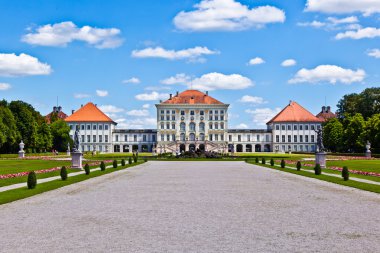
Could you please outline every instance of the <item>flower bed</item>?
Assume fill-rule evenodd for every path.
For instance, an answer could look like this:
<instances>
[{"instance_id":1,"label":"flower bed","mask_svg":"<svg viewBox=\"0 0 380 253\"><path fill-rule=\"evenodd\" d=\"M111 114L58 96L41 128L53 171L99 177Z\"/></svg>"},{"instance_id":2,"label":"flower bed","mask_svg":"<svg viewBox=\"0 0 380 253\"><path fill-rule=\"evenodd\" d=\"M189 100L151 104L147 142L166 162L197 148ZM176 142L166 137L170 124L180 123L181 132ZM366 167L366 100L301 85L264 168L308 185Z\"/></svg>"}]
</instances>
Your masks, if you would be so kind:
<instances>
[{"instance_id":1,"label":"flower bed","mask_svg":"<svg viewBox=\"0 0 380 253\"><path fill-rule=\"evenodd\" d=\"M25 172L14 173L1 175L0 174L0 179L6 179L18 177L27 176L29 173L29 171ZM39 170L35 170L35 173L38 174L42 174L57 171L61 169L61 167L56 167L52 168ZM97 162L88 163L90 167L91 166L95 166L100 165L101 161L95 161ZM110 163L114 160L105 160L104 163ZM71 168L69 165L68 168Z\"/></svg>"},{"instance_id":2,"label":"flower bed","mask_svg":"<svg viewBox=\"0 0 380 253\"><path fill-rule=\"evenodd\" d=\"M367 176L371 176L380 177L380 173L372 172L368 172L357 170L351 170L350 168L349 172L353 174L363 175ZM336 171L340 171L340 173L343 169L344 168L334 166L336 167L329 167L326 169L330 169ZM297 162L298 161L286 160L285 159L285 163L288 164L295 165ZM301 166L310 167L314 167L315 165L313 164L305 163ZM281 162L281 160L277 160L274 162L279 163Z\"/></svg>"}]
</instances>

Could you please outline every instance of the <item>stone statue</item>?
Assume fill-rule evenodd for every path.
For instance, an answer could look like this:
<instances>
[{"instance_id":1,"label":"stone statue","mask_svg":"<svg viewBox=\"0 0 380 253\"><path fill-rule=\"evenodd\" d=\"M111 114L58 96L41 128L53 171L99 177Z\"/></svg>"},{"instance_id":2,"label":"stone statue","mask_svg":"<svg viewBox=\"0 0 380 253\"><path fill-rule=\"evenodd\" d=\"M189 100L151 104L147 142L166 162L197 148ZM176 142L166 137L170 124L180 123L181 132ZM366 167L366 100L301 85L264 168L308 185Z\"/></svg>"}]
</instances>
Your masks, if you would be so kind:
<instances>
[{"instance_id":1,"label":"stone statue","mask_svg":"<svg viewBox=\"0 0 380 253\"><path fill-rule=\"evenodd\" d=\"M74 136L73 151L75 152L79 151L80 140L79 139L79 126L77 126L75 132Z\"/></svg>"},{"instance_id":2,"label":"stone statue","mask_svg":"<svg viewBox=\"0 0 380 253\"><path fill-rule=\"evenodd\" d=\"M319 130L314 130L317 134L317 152L321 152L325 151L325 149L323 143L323 132L322 128L317 129Z\"/></svg>"},{"instance_id":3,"label":"stone statue","mask_svg":"<svg viewBox=\"0 0 380 253\"><path fill-rule=\"evenodd\" d=\"M371 143L367 140L366 147L366 152L370 152L371 147Z\"/></svg>"}]
</instances>

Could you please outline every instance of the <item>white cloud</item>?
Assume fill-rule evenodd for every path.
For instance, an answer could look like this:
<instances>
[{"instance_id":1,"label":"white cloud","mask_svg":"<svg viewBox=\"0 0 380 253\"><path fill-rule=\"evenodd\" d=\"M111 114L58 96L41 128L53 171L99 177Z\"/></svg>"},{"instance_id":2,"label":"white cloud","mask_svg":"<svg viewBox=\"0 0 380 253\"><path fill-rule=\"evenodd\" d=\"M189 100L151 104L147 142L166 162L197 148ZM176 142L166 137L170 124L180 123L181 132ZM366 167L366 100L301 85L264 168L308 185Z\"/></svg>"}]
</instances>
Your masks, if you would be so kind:
<instances>
[{"instance_id":1,"label":"white cloud","mask_svg":"<svg viewBox=\"0 0 380 253\"><path fill-rule=\"evenodd\" d=\"M38 59L32 56L22 53L19 55L13 54L0 54L0 76L20 76L43 75L49 75L52 71L51 66L45 63L41 63Z\"/></svg>"},{"instance_id":2,"label":"white cloud","mask_svg":"<svg viewBox=\"0 0 380 253\"><path fill-rule=\"evenodd\" d=\"M153 48L151 47L140 50L133 50L131 56L137 58L162 58L172 60L178 60L187 59L193 62L201 62L205 60L202 56L207 55L219 54L219 52L211 50L206 47L201 47L197 47L191 48L175 51L177 50L168 50L161 47L157 47Z\"/></svg>"},{"instance_id":3,"label":"white cloud","mask_svg":"<svg viewBox=\"0 0 380 253\"><path fill-rule=\"evenodd\" d=\"M256 58L251 59L248 64L249 65L257 65L265 63L265 62L262 58L258 57L254 57Z\"/></svg>"},{"instance_id":4,"label":"white cloud","mask_svg":"<svg viewBox=\"0 0 380 253\"><path fill-rule=\"evenodd\" d=\"M38 27L33 33L28 33L22 37L22 41L32 45L49 46L66 46L70 43L76 40L79 41L84 41L90 45L100 49L109 48L114 48L118 47L122 44L123 40L119 38L120 30L115 28L111 28L107 29L97 28L88 26L78 27L71 21L66 21L68 22L64 22L53 24L49 24L42 26Z\"/></svg>"},{"instance_id":5,"label":"white cloud","mask_svg":"<svg viewBox=\"0 0 380 253\"><path fill-rule=\"evenodd\" d=\"M97 96L102 97L108 96L108 91L104 90L96 90L96 92Z\"/></svg>"},{"instance_id":6,"label":"white cloud","mask_svg":"<svg viewBox=\"0 0 380 253\"><path fill-rule=\"evenodd\" d=\"M372 49L368 51L367 55L375 58L380 58L380 49Z\"/></svg>"},{"instance_id":7,"label":"white cloud","mask_svg":"<svg viewBox=\"0 0 380 253\"><path fill-rule=\"evenodd\" d=\"M144 109L149 109L150 108L150 104L145 104L141 107Z\"/></svg>"},{"instance_id":8,"label":"white cloud","mask_svg":"<svg viewBox=\"0 0 380 253\"><path fill-rule=\"evenodd\" d=\"M126 119L122 118L120 122L117 126L117 128L124 129L145 129L149 128L156 129L157 127L157 120L158 119L154 118L142 117L144 118Z\"/></svg>"},{"instance_id":9,"label":"white cloud","mask_svg":"<svg viewBox=\"0 0 380 253\"><path fill-rule=\"evenodd\" d=\"M268 102L266 101L261 97L246 95L244 95L239 101L244 103L259 104L264 104Z\"/></svg>"},{"instance_id":10,"label":"white cloud","mask_svg":"<svg viewBox=\"0 0 380 253\"><path fill-rule=\"evenodd\" d=\"M297 62L295 61L297 60L291 59L288 59L284 60L281 64L281 66L286 67L295 66Z\"/></svg>"},{"instance_id":11,"label":"white cloud","mask_svg":"<svg viewBox=\"0 0 380 253\"><path fill-rule=\"evenodd\" d=\"M309 22L301 22L297 23L298 26L302 26L306 27L308 26L316 28L320 28L325 26L327 25L326 23L314 20L315 21Z\"/></svg>"},{"instance_id":12,"label":"white cloud","mask_svg":"<svg viewBox=\"0 0 380 253\"><path fill-rule=\"evenodd\" d=\"M347 24L358 23L359 21L357 17L355 16L348 16L350 17L341 18L341 19L333 17L328 17L327 19L330 23L338 25L336 24Z\"/></svg>"},{"instance_id":13,"label":"white cloud","mask_svg":"<svg viewBox=\"0 0 380 253\"><path fill-rule=\"evenodd\" d=\"M11 85L7 83L0 83L0 91L9 90L11 87Z\"/></svg>"},{"instance_id":14,"label":"white cloud","mask_svg":"<svg viewBox=\"0 0 380 253\"><path fill-rule=\"evenodd\" d=\"M327 13L335 13L339 14L359 12L363 13L366 16L376 13L380 13L380 1L376 0L308 0L306 4L306 11L320 12Z\"/></svg>"},{"instance_id":15,"label":"white cloud","mask_svg":"<svg viewBox=\"0 0 380 253\"><path fill-rule=\"evenodd\" d=\"M144 109L142 110L132 110L125 113L130 116L142 117L149 116L149 111Z\"/></svg>"},{"instance_id":16,"label":"white cloud","mask_svg":"<svg viewBox=\"0 0 380 253\"><path fill-rule=\"evenodd\" d=\"M243 123L240 124L235 126L236 129L248 129L248 125Z\"/></svg>"},{"instance_id":17,"label":"white cloud","mask_svg":"<svg viewBox=\"0 0 380 253\"><path fill-rule=\"evenodd\" d=\"M315 28L323 28L326 30L340 30L342 29L346 30L353 29L358 29L362 27L358 24L359 20L356 16L351 16L343 18L329 17L323 22L315 20L310 22L301 22L296 24L299 26L307 26Z\"/></svg>"},{"instance_id":18,"label":"white cloud","mask_svg":"<svg viewBox=\"0 0 380 253\"><path fill-rule=\"evenodd\" d=\"M169 90L172 88L165 86L148 86L144 88L144 90L151 91L156 91L165 90Z\"/></svg>"},{"instance_id":19,"label":"white cloud","mask_svg":"<svg viewBox=\"0 0 380 253\"><path fill-rule=\"evenodd\" d=\"M194 5L195 10L187 12L182 11L176 15L173 21L176 27L181 30L190 31L235 31L244 30L252 28L261 28L270 23L283 23L285 20L285 15L284 11L275 7L267 5L249 9L249 7L234 0L203 0L198 4Z\"/></svg>"},{"instance_id":20,"label":"white cloud","mask_svg":"<svg viewBox=\"0 0 380 253\"><path fill-rule=\"evenodd\" d=\"M253 118L252 119L253 123L258 126L263 126L279 112L281 111L281 108L277 108L273 109L269 108L260 108L252 110L250 109L245 110L246 113L251 114Z\"/></svg>"},{"instance_id":21,"label":"white cloud","mask_svg":"<svg viewBox=\"0 0 380 253\"><path fill-rule=\"evenodd\" d=\"M132 78L125 80L122 81L123 83L128 84L128 83L137 84L141 83L140 79L135 77L132 77Z\"/></svg>"},{"instance_id":22,"label":"white cloud","mask_svg":"<svg viewBox=\"0 0 380 253\"><path fill-rule=\"evenodd\" d=\"M356 82L361 82L365 78L366 74L364 70L360 69L355 70L347 69L334 65L320 65L313 69L306 69L304 68L298 71L294 77L288 83L301 83L305 82L312 83L327 82L332 84L336 84L338 82L346 84L350 84Z\"/></svg>"},{"instance_id":23,"label":"white cloud","mask_svg":"<svg viewBox=\"0 0 380 253\"><path fill-rule=\"evenodd\" d=\"M109 114L107 113L113 114L122 112L125 110L122 108L120 108L113 105L102 105L98 107L100 108L99 109L105 113L106 113Z\"/></svg>"},{"instance_id":24,"label":"white cloud","mask_svg":"<svg viewBox=\"0 0 380 253\"><path fill-rule=\"evenodd\" d=\"M372 27L365 27L367 28L358 29L355 31L347 31L345 32L339 33L334 37L338 40L348 38L352 39L356 39L371 38L380 37L380 29Z\"/></svg>"},{"instance_id":25,"label":"white cloud","mask_svg":"<svg viewBox=\"0 0 380 253\"><path fill-rule=\"evenodd\" d=\"M191 77L183 73L179 73L181 74L176 74L176 75L165 79L160 81L163 84L169 85L178 84L186 84L189 80L190 82Z\"/></svg>"},{"instance_id":26,"label":"white cloud","mask_svg":"<svg viewBox=\"0 0 380 253\"><path fill-rule=\"evenodd\" d=\"M89 94L81 93L76 93L75 95L74 93L74 98L80 99L85 98L87 98L91 96Z\"/></svg>"},{"instance_id":27,"label":"white cloud","mask_svg":"<svg viewBox=\"0 0 380 253\"><path fill-rule=\"evenodd\" d=\"M147 101L162 100L167 99L169 98L169 94L163 93L159 93L154 91L150 93L145 93L136 95L135 98L138 100Z\"/></svg>"},{"instance_id":28,"label":"white cloud","mask_svg":"<svg viewBox=\"0 0 380 253\"><path fill-rule=\"evenodd\" d=\"M218 90L222 89L229 90L235 90L244 89L254 85L252 81L248 78L241 75L237 74L226 75L221 73L214 72L212 73L205 74L198 78L196 78L187 85L192 87L193 89L206 90L210 91L211 90Z\"/></svg>"}]
</instances>

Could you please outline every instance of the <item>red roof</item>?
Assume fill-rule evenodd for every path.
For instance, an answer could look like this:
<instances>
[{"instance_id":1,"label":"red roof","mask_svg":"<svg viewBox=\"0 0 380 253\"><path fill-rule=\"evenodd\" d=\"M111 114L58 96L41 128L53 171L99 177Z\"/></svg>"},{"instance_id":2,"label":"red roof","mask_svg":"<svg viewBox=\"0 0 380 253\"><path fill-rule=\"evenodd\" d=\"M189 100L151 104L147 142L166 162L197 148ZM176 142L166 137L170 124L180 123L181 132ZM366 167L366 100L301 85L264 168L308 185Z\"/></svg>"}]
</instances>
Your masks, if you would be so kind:
<instances>
[{"instance_id":1,"label":"red roof","mask_svg":"<svg viewBox=\"0 0 380 253\"><path fill-rule=\"evenodd\" d=\"M59 119L63 119L63 120L67 118L68 116L68 115L61 111L57 112L59 113L55 112L52 112L45 116L45 118L48 124L52 123L51 122L51 118L54 113L58 114L57 115L58 120Z\"/></svg>"},{"instance_id":2,"label":"red roof","mask_svg":"<svg viewBox=\"0 0 380 253\"><path fill-rule=\"evenodd\" d=\"M320 119L315 116L307 110L297 103L293 101L291 101L287 106L268 122L267 124L275 122L321 122L324 121Z\"/></svg>"},{"instance_id":3,"label":"red roof","mask_svg":"<svg viewBox=\"0 0 380 253\"><path fill-rule=\"evenodd\" d=\"M330 106L324 107L326 106L323 106L321 112L316 115L316 117L324 121L329 120L327 119L335 118L337 117L335 113L331 112Z\"/></svg>"},{"instance_id":4,"label":"red roof","mask_svg":"<svg viewBox=\"0 0 380 253\"><path fill-rule=\"evenodd\" d=\"M187 90L183 92L182 92L163 102L161 103L164 104L223 104L223 103L210 96L207 94L197 90Z\"/></svg>"},{"instance_id":5,"label":"red roof","mask_svg":"<svg viewBox=\"0 0 380 253\"><path fill-rule=\"evenodd\" d=\"M71 115L66 118L65 121L68 122L105 122L116 123L98 108L97 106L90 102L85 105Z\"/></svg>"}]
</instances>

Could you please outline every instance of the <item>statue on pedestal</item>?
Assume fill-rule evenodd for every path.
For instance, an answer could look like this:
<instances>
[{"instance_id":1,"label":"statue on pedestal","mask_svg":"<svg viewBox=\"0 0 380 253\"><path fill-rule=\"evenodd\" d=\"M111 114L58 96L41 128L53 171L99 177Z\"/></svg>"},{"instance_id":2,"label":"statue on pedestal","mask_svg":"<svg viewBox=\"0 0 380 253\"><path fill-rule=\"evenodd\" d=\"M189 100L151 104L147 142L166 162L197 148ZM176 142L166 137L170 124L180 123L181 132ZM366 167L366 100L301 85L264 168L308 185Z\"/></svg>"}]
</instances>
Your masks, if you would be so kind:
<instances>
[{"instance_id":1,"label":"statue on pedestal","mask_svg":"<svg viewBox=\"0 0 380 253\"><path fill-rule=\"evenodd\" d=\"M25 153L24 149L25 145L21 139L21 141L19 145L20 151L19 149L18 155L19 153L19 158L23 158L25 157Z\"/></svg>"},{"instance_id":2,"label":"statue on pedestal","mask_svg":"<svg viewBox=\"0 0 380 253\"><path fill-rule=\"evenodd\" d=\"M365 154L367 158L370 158L371 156L371 149L370 151L371 147L371 143L367 140L366 147L366 153Z\"/></svg>"},{"instance_id":3,"label":"statue on pedestal","mask_svg":"<svg viewBox=\"0 0 380 253\"><path fill-rule=\"evenodd\" d=\"M82 169L82 154L79 149L80 148L79 133L79 126L76 126L76 129L74 134L73 143L73 151L71 152L72 160L72 168L75 168Z\"/></svg>"},{"instance_id":4,"label":"statue on pedestal","mask_svg":"<svg viewBox=\"0 0 380 253\"><path fill-rule=\"evenodd\" d=\"M317 133L317 152L324 152L325 150L325 148L323 144L323 132L322 128L319 129L314 131Z\"/></svg>"},{"instance_id":5,"label":"statue on pedestal","mask_svg":"<svg viewBox=\"0 0 380 253\"><path fill-rule=\"evenodd\" d=\"M74 134L74 138L73 142L74 140L73 147L73 152L78 152L79 150L80 141L79 138L79 126L77 126Z\"/></svg>"}]
</instances>

